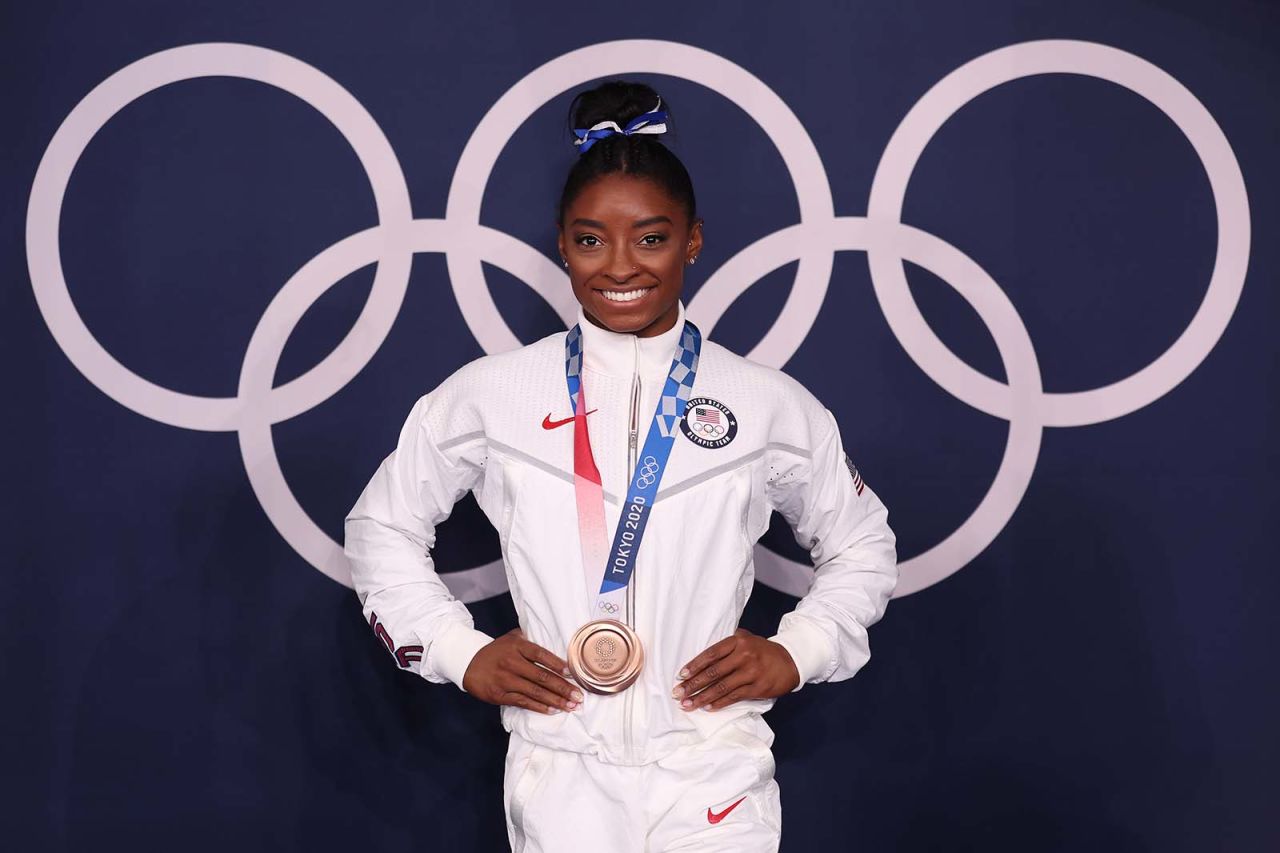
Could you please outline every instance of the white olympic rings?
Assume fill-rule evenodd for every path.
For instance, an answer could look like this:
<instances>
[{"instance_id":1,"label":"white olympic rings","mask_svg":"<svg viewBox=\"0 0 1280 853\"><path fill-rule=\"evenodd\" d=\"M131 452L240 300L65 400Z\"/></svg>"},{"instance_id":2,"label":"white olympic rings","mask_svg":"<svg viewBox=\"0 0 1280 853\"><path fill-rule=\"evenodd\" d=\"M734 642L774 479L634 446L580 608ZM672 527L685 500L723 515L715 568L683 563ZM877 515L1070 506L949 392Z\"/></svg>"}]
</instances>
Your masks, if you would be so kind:
<instances>
[{"instance_id":1,"label":"white olympic rings","mask_svg":"<svg viewBox=\"0 0 1280 853\"><path fill-rule=\"evenodd\" d=\"M689 426L692 431L705 438L714 439L718 438L725 434L727 428L721 425L695 422Z\"/></svg>"},{"instance_id":2,"label":"white olympic rings","mask_svg":"<svg viewBox=\"0 0 1280 853\"><path fill-rule=\"evenodd\" d=\"M637 487L643 488L647 488L656 482L659 466L656 459L652 456L646 456L643 461L639 470L636 474L635 483Z\"/></svg>"},{"instance_id":3,"label":"white olympic rings","mask_svg":"<svg viewBox=\"0 0 1280 853\"><path fill-rule=\"evenodd\" d=\"M1161 397L1193 372L1217 343L1238 303L1250 252L1250 217L1244 181L1229 143L1208 111L1186 88L1160 68L1117 48L1083 41L1053 40L1015 44L976 58L943 78L908 112L888 143L872 182L866 217L837 217L820 155L796 116L764 82L725 58L689 45L653 40L625 40L592 45L558 57L531 72L498 99L473 132L457 164L444 219L413 219L407 185L394 152L376 122L346 90L322 72L288 55L252 45L217 43L177 47L138 60L98 84L70 113L52 138L36 172L29 203L26 236L29 268L37 304L59 347L90 382L121 404L156 421L190 429L237 432L249 480L268 517L290 545L315 568L349 587L349 570L341 547L314 524L284 480L270 427L309 410L335 394L363 368L386 339L405 295L413 253L444 252L455 297L471 332L487 353L521 345L499 314L480 267L486 260L528 284L570 325L577 309L559 266L531 246L479 224L481 200L488 176L516 128L547 101L586 80L629 73L658 73L692 80L727 96L756 119L778 150L796 188L801 220L742 249L710 277L686 308L707 335L730 305L756 280L788 263L799 261L794 285L777 321L748 356L781 368L806 338L821 307L837 250L867 251L876 298L908 355L938 385L968 405L1010 422L1006 450L989 491L962 525L939 544L902 563L898 597L928 587L963 567L995 539L1017 507L1034 471L1043 428L1092 424L1123 416ZM124 367L97 342L71 302L59 255L60 212L70 175L89 142L110 118L134 100L169 83L209 76L254 79L289 92L321 112L350 143L370 180L379 224L341 240L302 266L280 289L255 329L243 360L236 398L213 398L180 393L147 381ZM1159 107L1188 138L1208 173L1218 220L1217 255L1208 288L1194 319L1174 344L1147 367L1112 385L1083 392L1044 393L1034 347L1011 301L978 264L941 239L899 221L910 176L929 139L969 100L1005 82L1047 72L1088 75L1122 85ZM990 379L955 357L927 326L907 287L903 261L919 264L953 286L988 326L1003 362L1007 384ZM272 383L285 343L309 306L345 276L376 262L371 294L351 330L335 350L303 375L276 388ZM806 593L813 571L757 545L756 572L759 580L795 596ZM497 562L441 576L460 599L472 602L507 591L503 566Z\"/></svg>"}]
</instances>

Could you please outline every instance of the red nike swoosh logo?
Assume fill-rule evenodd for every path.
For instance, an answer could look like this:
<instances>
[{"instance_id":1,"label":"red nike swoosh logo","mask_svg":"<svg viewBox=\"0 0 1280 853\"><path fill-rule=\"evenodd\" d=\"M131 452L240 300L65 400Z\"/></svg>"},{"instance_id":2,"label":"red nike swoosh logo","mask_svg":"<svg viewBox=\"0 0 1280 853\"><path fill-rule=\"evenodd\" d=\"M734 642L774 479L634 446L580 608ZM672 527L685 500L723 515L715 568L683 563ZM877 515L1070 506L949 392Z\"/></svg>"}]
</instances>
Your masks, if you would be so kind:
<instances>
[{"instance_id":1,"label":"red nike swoosh logo","mask_svg":"<svg viewBox=\"0 0 1280 853\"><path fill-rule=\"evenodd\" d=\"M553 429L571 422L575 419L573 416L560 420L552 421L550 413L549 412L542 423L542 427L547 430ZM593 409L585 413L588 415L597 410Z\"/></svg>"},{"instance_id":2,"label":"red nike swoosh logo","mask_svg":"<svg viewBox=\"0 0 1280 853\"><path fill-rule=\"evenodd\" d=\"M727 808L718 814L713 812L708 806L707 815L707 819L710 824L717 824L721 821L738 805L746 798L744 796Z\"/></svg>"}]
</instances>

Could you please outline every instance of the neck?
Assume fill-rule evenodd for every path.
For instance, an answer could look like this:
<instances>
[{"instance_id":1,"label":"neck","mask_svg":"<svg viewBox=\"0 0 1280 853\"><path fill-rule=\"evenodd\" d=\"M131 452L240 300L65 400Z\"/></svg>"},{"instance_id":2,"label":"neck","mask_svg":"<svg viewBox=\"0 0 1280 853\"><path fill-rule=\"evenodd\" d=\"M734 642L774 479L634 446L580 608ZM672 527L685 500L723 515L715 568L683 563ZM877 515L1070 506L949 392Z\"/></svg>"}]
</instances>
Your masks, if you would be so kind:
<instances>
[{"instance_id":1,"label":"neck","mask_svg":"<svg viewBox=\"0 0 1280 853\"><path fill-rule=\"evenodd\" d=\"M647 377L666 373L676 349L685 318L683 304L677 299L672 320L653 323L641 332L616 332L599 323L597 318L591 317L580 304L577 323L582 330L583 369L618 377L627 377L638 371L642 376Z\"/></svg>"}]
</instances>

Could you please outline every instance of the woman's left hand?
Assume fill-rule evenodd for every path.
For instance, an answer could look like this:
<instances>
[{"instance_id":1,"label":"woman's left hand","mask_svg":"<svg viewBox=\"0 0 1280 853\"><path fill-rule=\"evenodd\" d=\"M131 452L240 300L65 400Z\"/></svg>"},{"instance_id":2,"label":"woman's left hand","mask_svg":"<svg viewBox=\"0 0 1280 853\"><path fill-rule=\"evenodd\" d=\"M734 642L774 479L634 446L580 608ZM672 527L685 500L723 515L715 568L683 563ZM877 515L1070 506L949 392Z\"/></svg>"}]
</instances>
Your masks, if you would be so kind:
<instances>
[{"instance_id":1,"label":"woman's left hand","mask_svg":"<svg viewBox=\"0 0 1280 853\"><path fill-rule=\"evenodd\" d=\"M781 645L738 627L733 635L713 644L694 658L682 669L672 694L687 712L704 706L716 711L739 700L769 698L785 695L799 685L799 673L789 652Z\"/></svg>"}]
</instances>

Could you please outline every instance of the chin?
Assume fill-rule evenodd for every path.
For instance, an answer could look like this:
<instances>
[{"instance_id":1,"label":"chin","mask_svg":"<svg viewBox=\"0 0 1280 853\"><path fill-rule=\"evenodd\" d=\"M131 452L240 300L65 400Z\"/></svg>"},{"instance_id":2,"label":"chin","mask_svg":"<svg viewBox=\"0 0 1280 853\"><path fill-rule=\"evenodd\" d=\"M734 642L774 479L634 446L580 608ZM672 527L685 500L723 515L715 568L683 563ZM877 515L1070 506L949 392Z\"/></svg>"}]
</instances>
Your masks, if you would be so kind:
<instances>
[{"instance_id":1,"label":"chin","mask_svg":"<svg viewBox=\"0 0 1280 853\"><path fill-rule=\"evenodd\" d=\"M620 312L616 315L608 314L602 315L597 312L596 317L606 328L618 333L634 333L649 327L658 317L636 317Z\"/></svg>"},{"instance_id":2,"label":"chin","mask_svg":"<svg viewBox=\"0 0 1280 853\"><path fill-rule=\"evenodd\" d=\"M648 328L673 310L675 301L663 302L663 289L656 287L632 302L616 302L606 297L596 288L589 288L587 299L583 304L586 311L600 325L617 333L637 333Z\"/></svg>"}]
</instances>

